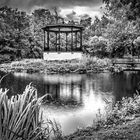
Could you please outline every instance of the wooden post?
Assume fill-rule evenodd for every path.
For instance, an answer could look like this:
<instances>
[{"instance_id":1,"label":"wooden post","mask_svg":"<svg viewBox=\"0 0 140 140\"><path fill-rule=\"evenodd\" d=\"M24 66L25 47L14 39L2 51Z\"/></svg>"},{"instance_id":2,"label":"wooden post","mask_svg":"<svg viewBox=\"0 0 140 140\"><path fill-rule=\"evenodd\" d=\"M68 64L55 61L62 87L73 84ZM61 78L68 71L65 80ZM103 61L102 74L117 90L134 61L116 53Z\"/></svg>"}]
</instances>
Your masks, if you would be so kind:
<instances>
[{"instance_id":1,"label":"wooden post","mask_svg":"<svg viewBox=\"0 0 140 140\"><path fill-rule=\"evenodd\" d=\"M47 49L49 52L49 31L47 29Z\"/></svg>"},{"instance_id":2,"label":"wooden post","mask_svg":"<svg viewBox=\"0 0 140 140\"><path fill-rule=\"evenodd\" d=\"M68 42L67 44L68 40L68 33L66 33L66 51L67 53L67 48Z\"/></svg>"},{"instance_id":3,"label":"wooden post","mask_svg":"<svg viewBox=\"0 0 140 140\"><path fill-rule=\"evenodd\" d=\"M57 32L55 33L56 35L56 53L57 51Z\"/></svg>"},{"instance_id":4,"label":"wooden post","mask_svg":"<svg viewBox=\"0 0 140 140\"><path fill-rule=\"evenodd\" d=\"M71 50L73 53L73 28L71 28Z\"/></svg>"},{"instance_id":5,"label":"wooden post","mask_svg":"<svg viewBox=\"0 0 140 140\"><path fill-rule=\"evenodd\" d=\"M75 48L77 51L77 32L75 32Z\"/></svg>"},{"instance_id":6,"label":"wooden post","mask_svg":"<svg viewBox=\"0 0 140 140\"><path fill-rule=\"evenodd\" d=\"M60 40L60 26L59 29L59 53L61 51L60 48L61 43Z\"/></svg>"}]
</instances>

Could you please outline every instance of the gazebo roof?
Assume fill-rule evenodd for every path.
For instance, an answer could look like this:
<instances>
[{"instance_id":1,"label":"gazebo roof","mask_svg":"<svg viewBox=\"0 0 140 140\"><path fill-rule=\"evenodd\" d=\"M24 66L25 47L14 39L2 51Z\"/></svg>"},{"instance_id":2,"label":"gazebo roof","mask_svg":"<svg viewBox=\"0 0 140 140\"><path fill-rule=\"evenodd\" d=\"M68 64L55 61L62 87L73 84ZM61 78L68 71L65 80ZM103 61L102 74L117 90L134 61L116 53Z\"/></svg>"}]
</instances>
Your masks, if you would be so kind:
<instances>
[{"instance_id":1,"label":"gazebo roof","mask_svg":"<svg viewBox=\"0 0 140 140\"><path fill-rule=\"evenodd\" d=\"M45 31L53 32L57 33L61 32L59 33L64 33L79 32L81 31L85 28L83 26L70 24L51 24L53 25L48 25L43 28L41 28Z\"/></svg>"}]
</instances>

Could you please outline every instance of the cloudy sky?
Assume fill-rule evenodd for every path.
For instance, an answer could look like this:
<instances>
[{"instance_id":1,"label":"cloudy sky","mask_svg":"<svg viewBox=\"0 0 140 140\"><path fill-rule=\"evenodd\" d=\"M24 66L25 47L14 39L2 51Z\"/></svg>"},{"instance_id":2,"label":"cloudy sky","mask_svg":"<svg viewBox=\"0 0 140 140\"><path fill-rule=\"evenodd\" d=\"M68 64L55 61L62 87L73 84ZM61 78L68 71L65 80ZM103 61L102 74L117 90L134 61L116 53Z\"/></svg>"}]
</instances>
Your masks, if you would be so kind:
<instances>
[{"instance_id":1,"label":"cloudy sky","mask_svg":"<svg viewBox=\"0 0 140 140\"><path fill-rule=\"evenodd\" d=\"M98 16L101 17L102 13L100 8L102 5L102 0L0 0L0 4L1 6L6 5L16 8L18 8L24 10L28 10L26 11L30 12L35 8L42 7L46 8L51 9L54 7L59 7L60 14L65 17L71 18L75 18L76 19L77 17L81 17L81 16L85 17L89 15L90 17L94 18L94 16Z\"/></svg>"}]
</instances>

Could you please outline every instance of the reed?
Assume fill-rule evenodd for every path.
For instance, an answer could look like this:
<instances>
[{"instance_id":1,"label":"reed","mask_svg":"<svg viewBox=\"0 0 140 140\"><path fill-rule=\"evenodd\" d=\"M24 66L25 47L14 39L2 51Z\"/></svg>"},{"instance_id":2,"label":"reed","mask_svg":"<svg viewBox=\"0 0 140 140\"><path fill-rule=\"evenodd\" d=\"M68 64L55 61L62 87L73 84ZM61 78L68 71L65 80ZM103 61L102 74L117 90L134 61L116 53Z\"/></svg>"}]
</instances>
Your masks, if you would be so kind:
<instances>
[{"instance_id":1,"label":"reed","mask_svg":"<svg viewBox=\"0 0 140 140\"><path fill-rule=\"evenodd\" d=\"M46 130L41 127L42 119L40 111L40 107L43 97L42 98L38 98L37 95L37 91L30 83L27 87L26 85L25 91L20 95L12 96L9 100L7 94L8 90L6 89L0 89L0 140L39 140L48 139L49 135L50 134L46 135Z\"/></svg>"}]
</instances>

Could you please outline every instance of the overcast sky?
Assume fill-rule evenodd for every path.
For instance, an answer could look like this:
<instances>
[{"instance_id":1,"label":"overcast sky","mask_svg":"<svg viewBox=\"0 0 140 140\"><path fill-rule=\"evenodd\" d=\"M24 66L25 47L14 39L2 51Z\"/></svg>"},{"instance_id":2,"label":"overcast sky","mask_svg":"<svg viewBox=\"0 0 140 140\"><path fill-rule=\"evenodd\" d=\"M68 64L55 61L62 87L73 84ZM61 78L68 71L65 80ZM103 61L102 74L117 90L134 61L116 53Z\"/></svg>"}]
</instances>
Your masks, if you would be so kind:
<instances>
[{"instance_id":1,"label":"overcast sky","mask_svg":"<svg viewBox=\"0 0 140 140\"><path fill-rule=\"evenodd\" d=\"M35 8L42 7L46 8L51 9L54 7L59 7L60 9L60 14L65 17L71 17L76 19L76 17L85 16L85 17L89 15L90 16L93 18L95 17L93 16L98 16L100 17L102 13L101 12L100 8L102 5L102 0L0 0L0 5L2 6L7 5L12 7L17 8L24 10L27 10L29 12L33 9Z\"/></svg>"}]
</instances>

